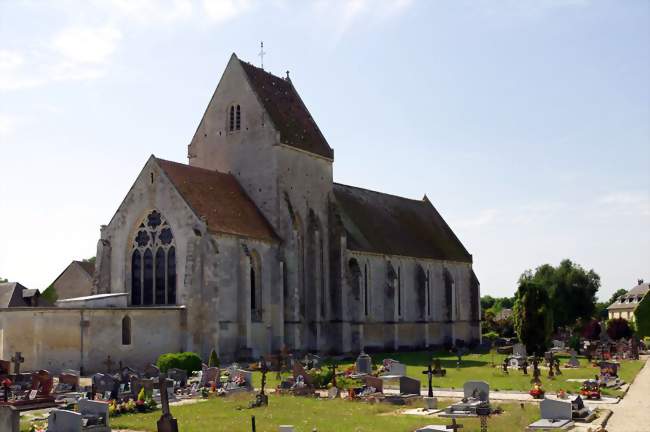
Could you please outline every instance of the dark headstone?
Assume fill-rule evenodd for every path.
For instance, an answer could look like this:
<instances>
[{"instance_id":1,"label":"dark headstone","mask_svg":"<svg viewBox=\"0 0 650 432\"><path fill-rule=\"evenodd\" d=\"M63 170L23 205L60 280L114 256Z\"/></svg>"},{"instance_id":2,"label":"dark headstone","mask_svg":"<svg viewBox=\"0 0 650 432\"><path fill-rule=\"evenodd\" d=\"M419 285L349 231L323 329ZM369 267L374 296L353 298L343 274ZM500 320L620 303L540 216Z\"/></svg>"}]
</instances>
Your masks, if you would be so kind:
<instances>
[{"instance_id":1,"label":"dark headstone","mask_svg":"<svg viewBox=\"0 0 650 432\"><path fill-rule=\"evenodd\" d=\"M400 394L404 395L407 394L413 394L420 395L420 381L406 376L401 376L399 380L400 384Z\"/></svg>"}]
</instances>

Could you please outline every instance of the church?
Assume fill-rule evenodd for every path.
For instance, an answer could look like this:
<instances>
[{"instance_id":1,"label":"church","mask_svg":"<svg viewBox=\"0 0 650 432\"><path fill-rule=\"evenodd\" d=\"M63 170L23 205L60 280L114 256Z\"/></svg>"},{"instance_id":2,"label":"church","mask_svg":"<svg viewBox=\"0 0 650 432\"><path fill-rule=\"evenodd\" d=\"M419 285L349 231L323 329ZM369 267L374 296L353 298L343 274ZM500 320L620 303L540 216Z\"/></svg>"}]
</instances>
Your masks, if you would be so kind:
<instances>
[{"instance_id":1,"label":"church","mask_svg":"<svg viewBox=\"0 0 650 432\"><path fill-rule=\"evenodd\" d=\"M480 340L480 284L472 269L472 257L427 197L414 200L333 182L334 153L288 76L280 78L232 55L187 149L188 164L150 157L108 224L101 227L91 296L61 301L48 314L77 311L83 317L79 336L88 344L94 317L101 315L102 344L96 343L92 349L81 347L81 363L92 370L108 353L115 360L151 362L163 351L195 351L205 358L213 348L223 360L251 358L283 349L329 353L353 353L366 350L418 349L462 340L468 344ZM139 345L138 355L123 346Z\"/></svg>"}]
</instances>

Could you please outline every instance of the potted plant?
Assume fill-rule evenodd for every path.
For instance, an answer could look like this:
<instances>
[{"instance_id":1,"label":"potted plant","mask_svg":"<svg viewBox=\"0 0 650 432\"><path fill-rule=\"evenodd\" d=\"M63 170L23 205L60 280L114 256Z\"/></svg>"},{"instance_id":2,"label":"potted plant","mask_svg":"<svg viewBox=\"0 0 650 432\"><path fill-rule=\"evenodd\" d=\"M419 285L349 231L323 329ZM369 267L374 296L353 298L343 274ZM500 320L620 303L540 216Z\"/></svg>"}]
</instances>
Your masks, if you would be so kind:
<instances>
[{"instance_id":1,"label":"potted plant","mask_svg":"<svg viewBox=\"0 0 650 432\"><path fill-rule=\"evenodd\" d=\"M535 399L543 399L545 393L540 384L535 383L533 387L529 392L530 395Z\"/></svg>"}]
</instances>

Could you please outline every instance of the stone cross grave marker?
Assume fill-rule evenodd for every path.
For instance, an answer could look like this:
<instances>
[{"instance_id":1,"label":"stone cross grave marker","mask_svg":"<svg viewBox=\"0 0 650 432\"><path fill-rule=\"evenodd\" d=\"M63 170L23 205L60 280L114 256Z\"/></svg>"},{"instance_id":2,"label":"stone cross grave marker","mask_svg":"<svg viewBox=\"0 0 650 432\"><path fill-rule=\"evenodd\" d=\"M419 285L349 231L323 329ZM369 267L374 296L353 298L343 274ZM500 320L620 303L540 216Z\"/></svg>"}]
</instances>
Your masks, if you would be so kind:
<instances>
[{"instance_id":1,"label":"stone cross grave marker","mask_svg":"<svg viewBox=\"0 0 650 432\"><path fill-rule=\"evenodd\" d=\"M14 374L19 376L20 372L20 366L22 362L23 364L25 360L23 356L22 358L21 352L16 352L14 356L11 359L14 365Z\"/></svg>"},{"instance_id":2,"label":"stone cross grave marker","mask_svg":"<svg viewBox=\"0 0 650 432\"><path fill-rule=\"evenodd\" d=\"M328 368L329 368L332 374L332 387L337 388L338 388L336 374L337 365L336 363L332 363Z\"/></svg>"},{"instance_id":3,"label":"stone cross grave marker","mask_svg":"<svg viewBox=\"0 0 650 432\"><path fill-rule=\"evenodd\" d=\"M160 418L157 422L157 428L158 432L178 432L178 427L177 420L171 415L169 407L169 399L168 388L171 383L173 386L173 381L167 378L166 373L159 373L157 387L160 391L161 404L162 414Z\"/></svg>"},{"instance_id":4,"label":"stone cross grave marker","mask_svg":"<svg viewBox=\"0 0 650 432\"><path fill-rule=\"evenodd\" d=\"M427 370L426 370L421 373L427 375L428 381L428 397L433 397L432 384L433 371L431 363L427 366Z\"/></svg>"},{"instance_id":5,"label":"stone cross grave marker","mask_svg":"<svg viewBox=\"0 0 650 432\"><path fill-rule=\"evenodd\" d=\"M457 423L455 418L452 418L452 423L451 425L447 425L446 428L447 430L451 430L455 432L459 429L463 429L463 425Z\"/></svg>"},{"instance_id":6,"label":"stone cross grave marker","mask_svg":"<svg viewBox=\"0 0 650 432\"><path fill-rule=\"evenodd\" d=\"M107 373L111 373L112 371L112 367L114 363L112 360L110 355L108 355L106 360L102 363L106 366L106 371Z\"/></svg>"}]
</instances>

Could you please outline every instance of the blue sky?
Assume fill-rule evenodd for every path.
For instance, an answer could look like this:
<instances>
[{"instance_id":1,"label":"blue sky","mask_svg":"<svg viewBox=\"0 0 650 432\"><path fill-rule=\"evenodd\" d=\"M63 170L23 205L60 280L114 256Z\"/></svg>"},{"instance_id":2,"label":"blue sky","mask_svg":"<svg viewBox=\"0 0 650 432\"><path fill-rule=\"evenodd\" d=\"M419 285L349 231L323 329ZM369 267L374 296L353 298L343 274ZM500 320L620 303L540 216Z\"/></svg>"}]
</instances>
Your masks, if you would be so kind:
<instances>
[{"instance_id":1,"label":"blue sky","mask_svg":"<svg viewBox=\"0 0 650 432\"><path fill-rule=\"evenodd\" d=\"M511 295L523 270L569 258L601 274L603 299L619 288L631 288L638 278L650 279L650 3L646 1L547 0L455 1L378 0L320 1L259 0L153 1L102 0L49 2L0 0L0 275L35 288L45 288L71 260L94 256L100 225L107 223L150 154L186 163L186 148L231 53L259 65L259 41L265 41L265 69L282 76L287 71L335 152L334 180L417 199L426 193L471 252L484 294Z\"/></svg>"}]
</instances>

